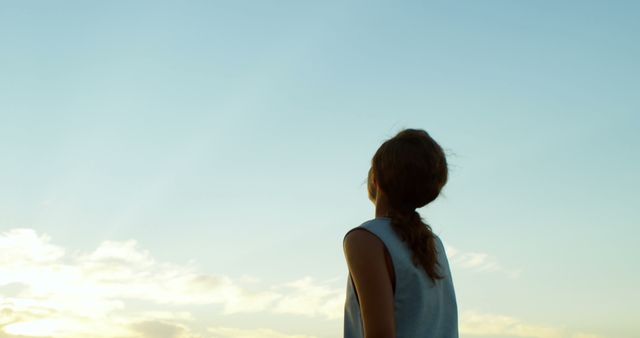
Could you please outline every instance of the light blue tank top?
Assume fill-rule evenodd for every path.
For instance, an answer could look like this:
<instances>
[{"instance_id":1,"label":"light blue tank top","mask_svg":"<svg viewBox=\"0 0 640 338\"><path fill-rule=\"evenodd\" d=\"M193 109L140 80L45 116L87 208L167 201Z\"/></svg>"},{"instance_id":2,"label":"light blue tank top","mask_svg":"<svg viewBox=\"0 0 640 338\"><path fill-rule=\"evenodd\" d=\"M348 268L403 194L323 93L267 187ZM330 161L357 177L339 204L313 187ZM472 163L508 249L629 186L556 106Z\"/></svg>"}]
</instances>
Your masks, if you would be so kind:
<instances>
[{"instance_id":1,"label":"light blue tank top","mask_svg":"<svg viewBox=\"0 0 640 338\"><path fill-rule=\"evenodd\" d=\"M375 235L384 243L391 257L395 273L394 309L397 338L458 338L458 327L457 306L455 294L448 262L443 245L439 237L435 236L436 249L438 254L439 272L443 279L438 280L434 283L422 268L413 265L411 249L400 239L391 226L391 219L384 217L379 217L368 221L353 229L364 229ZM353 282L349 273L344 318L344 338L364 338L360 309Z\"/></svg>"}]
</instances>

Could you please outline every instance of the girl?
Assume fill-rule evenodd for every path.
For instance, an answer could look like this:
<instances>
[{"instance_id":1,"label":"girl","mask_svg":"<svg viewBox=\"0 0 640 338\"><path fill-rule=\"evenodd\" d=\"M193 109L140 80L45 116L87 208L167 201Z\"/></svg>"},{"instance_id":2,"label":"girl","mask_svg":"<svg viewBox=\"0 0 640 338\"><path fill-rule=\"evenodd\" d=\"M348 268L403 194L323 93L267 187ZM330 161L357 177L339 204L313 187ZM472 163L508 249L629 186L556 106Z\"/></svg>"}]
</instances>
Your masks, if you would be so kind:
<instances>
[{"instance_id":1,"label":"girl","mask_svg":"<svg viewBox=\"0 0 640 338\"><path fill-rule=\"evenodd\" d=\"M448 177L447 163L443 150L426 131L417 129L405 129L382 144L373 157L368 176L368 196L375 206L375 218L347 232L344 238L344 251L349 271L344 321L344 338L458 338L457 304L450 270L442 242L422 220L416 209L424 206L437 198Z\"/></svg>"}]
</instances>

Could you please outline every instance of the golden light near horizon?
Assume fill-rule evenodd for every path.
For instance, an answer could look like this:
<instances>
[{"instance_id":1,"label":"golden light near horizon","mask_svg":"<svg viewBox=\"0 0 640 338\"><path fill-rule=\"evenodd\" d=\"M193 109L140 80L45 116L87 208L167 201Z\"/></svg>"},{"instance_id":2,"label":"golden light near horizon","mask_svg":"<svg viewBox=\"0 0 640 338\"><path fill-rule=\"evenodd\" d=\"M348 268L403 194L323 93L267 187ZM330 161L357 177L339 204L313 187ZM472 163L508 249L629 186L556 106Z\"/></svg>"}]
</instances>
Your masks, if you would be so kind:
<instances>
[{"instance_id":1,"label":"golden light near horizon","mask_svg":"<svg viewBox=\"0 0 640 338\"><path fill-rule=\"evenodd\" d=\"M91 252L81 252L64 248L54 243L50 237L30 229L11 229L0 235L0 250L5 254L0 261L0 274L4 291L0 299L4 315L0 323L1 331L14 336L74 338L91 337L157 338L159 334L182 338L265 338L310 338L314 337L264 328L246 329L216 326L202 318L194 318L186 308L207 305L216 308L218 316L248 313L269 313L282 316L315 318L337 324L341 319L344 294L339 277L324 281L318 281L308 276L278 285L263 285L258 278L249 276L243 281L201 271L195 265L185 266L156 260L150 252L143 249L133 240L119 242L105 241ZM460 318L461 332L471 336L507 335L521 337L562 338L594 338L599 336L567 331L563 329L529 324L509 316L469 311L463 311ZM518 278L518 272L503 266L488 254L480 252L466 252L447 245L453 267L479 272L499 274L510 279ZM130 303L136 303L137 310L130 309ZM204 332L195 328L209 326Z\"/></svg>"},{"instance_id":2,"label":"golden light near horizon","mask_svg":"<svg viewBox=\"0 0 640 338\"><path fill-rule=\"evenodd\" d=\"M218 316L242 313L267 312L334 319L340 315L342 291L332 287L333 282L316 281L307 277L272 287L256 286L257 278L247 278L247 282L233 280L226 276L201 272L197 267L157 261L149 252L138 247L135 241L112 242L106 241L93 251L67 254L67 250L51 242L51 238L29 229L13 229L0 234L0 249L5 254L0 261L0 283L5 291L0 297L3 313L0 327L6 334L36 337L145 337L158 330L170 331L185 337L200 336L187 327L196 320L185 310L166 311L162 309L191 307L203 305L213 306ZM141 309L129 310L130 302L136 303L136 307L144 305ZM288 335L272 331L273 336L284 337ZM219 332L235 332L218 328Z\"/></svg>"}]
</instances>

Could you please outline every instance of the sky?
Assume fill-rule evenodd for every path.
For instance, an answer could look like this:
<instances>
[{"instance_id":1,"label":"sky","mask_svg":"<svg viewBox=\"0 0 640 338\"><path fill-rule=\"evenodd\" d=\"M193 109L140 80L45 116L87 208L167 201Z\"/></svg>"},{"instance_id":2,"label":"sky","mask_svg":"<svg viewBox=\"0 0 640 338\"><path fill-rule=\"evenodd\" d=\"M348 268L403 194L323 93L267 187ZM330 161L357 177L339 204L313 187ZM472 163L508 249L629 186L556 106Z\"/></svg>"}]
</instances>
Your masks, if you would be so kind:
<instances>
[{"instance_id":1,"label":"sky","mask_svg":"<svg viewBox=\"0 0 640 338\"><path fill-rule=\"evenodd\" d=\"M459 305L461 337L628 338L640 336L639 212L640 168L640 83L639 4L634 1L179 1L0 1L0 311L0 338L48 337L199 338L325 338L341 336L347 270L342 249L343 235L375 215L364 183L376 147L403 128L424 128L446 151L451 176L439 199L418 211L446 244Z\"/></svg>"}]
</instances>

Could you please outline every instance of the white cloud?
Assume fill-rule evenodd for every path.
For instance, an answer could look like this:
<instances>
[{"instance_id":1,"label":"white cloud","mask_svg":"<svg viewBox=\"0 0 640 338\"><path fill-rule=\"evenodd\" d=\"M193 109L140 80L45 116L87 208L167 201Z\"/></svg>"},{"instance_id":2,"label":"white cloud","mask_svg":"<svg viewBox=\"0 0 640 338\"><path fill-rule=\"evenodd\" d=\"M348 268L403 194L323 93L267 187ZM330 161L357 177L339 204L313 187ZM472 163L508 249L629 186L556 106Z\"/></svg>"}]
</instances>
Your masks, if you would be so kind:
<instances>
[{"instance_id":1,"label":"white cloud","mask_svg":"<svg viewBox=\"0 0 640 338\"><path fill-rule=\"evenodd\" d=\"M186 326L182 324L174 323L168 321L156 320L149 320L147 321L142 321L131 325L132 330L135 332L135 338L160 338L158 337L167 338L202 338L202 336L193 332Z\"/></svg>"},{"instance_id":2,"label":"white cloud","mask_svg":"<svg viewBox=\"0 0 640 338\"><path fill-rule=\"evenodd\" d=\"M141 249L135 241L104 241L94 251L67 254L65 249L52 243L49 237L29 229L14 229L0 233L0 338L29 337L77 338L84 337L109 338L314 338L310 336L280 332L267 328L244 329L218 326L205 329L208 324L192 316L185 308L200 305L212 306L211 313L218 316L256 312L264 312L285 316L302 316L337 321L342 318L345 295L346 276L319 281L307 276L287 283L267 286L254 276L243 276L236 280L224 275L205 273L192 264L182 265L157 261L148 251ZM503 336L553 338L601 338L597 336L581 333L571 333L562 329L529 324L509 316L464 311L460 318L460 332L470 336ZM448 253L453 263L463 268L485 271L506 271L489 255L478 253L466 253L448 246Z\"/></svg>"},{"instance_id":3,"label":"white cloud","mask_svg":"<svg viewBox=\"0 0 640 338\"><path fill-rule=\"evenodd\" d=\"M17 229L12 229L0 234L0 249L3 253L0 257L0 265L4 267L13 266L27 262L32 265L44 264L55 261L64 255L64 249L57 246L52 245L48 243L50 239L47 235L37 235L35 231L28 229L19 228Z\"/></svg>"},{"instance_id":4,"label":"white cloud","mask_svg":"<svg viewBox=\"0 0 640 338\"><path fill-rule=\"evenodd\" d=\"M504 336L534 338L604 338L600 336L585 333L573 332L563 329L541 325L530 324L513 317L503 315L482 313L471 311L465 311L460 314L459 327L460 333L464 335L497 337Z\"/></svg>"},{"instance_id":5,"label":"white cloud","mask_svg":"<svg viewBox=\"0 0 640 338\"><path fill-rule=\"evenodd\" d=\"M163 336L180 338L197 337L184 324L193 320L189 312L160 311L160 309L175 306L209 305L218 308L218 315L258 312L328 318L333 319L341 315L341 309L344 303L344 290L330 287L330 282L317 282L307 277L288 283L267 287L253 276L242 276L238 282L227 276L201 272L194 264L182 265L157 261L149 252L140 248L136 241L104 241L92 252L67 254L63 248L52 243L50 237L38 233L31 229L13 229L0 234L0 304L0 328L4 335L25 335L37 337L146 337L151 332L166 332ZM131 301L141 308L134 311L127 309Z\"/></svg>"},{"instance_id":6,"label":"white cloud","mask_svg":"<svg viewBox=\"0 0 640 338\"><path fill-rule=\"evenodd\" d=\"M481 252L467 252L459 250L452 246L445 244L445 249L448 258L452 266L479 272L498 272L506 274L509 278L515 278L519 277L521 270L519 269L509 269L504 267L492 256L487 253Z\"/></svg>"},{"instance_id":7,"label":"white cloud","mask_svg":"<svg viewBox=\"0 0 640 338\"><path fill-rule=\"evenodd\" d=\"M242 329L222 327L212 327L208 329L209 334L209 338L314 338L316 337L305 335L293 335L287 334L269 329Z\"/></svg>"},{"instance_id":8,"label":"white cloud","mask_svg":"<svg viewBox=\"0 0 640 338\"><path fill-rule=\"evenodd\" d=\"M343 313L345 298L345 290L332 287L330 281L322 283L317 283L311 277L306 277L296 281L284 284L283 291L284 296L278 301L273 309L277 313L284 313L323 317L330 319L336 319L342 317Z\"/></svg>"}]
</instances>

